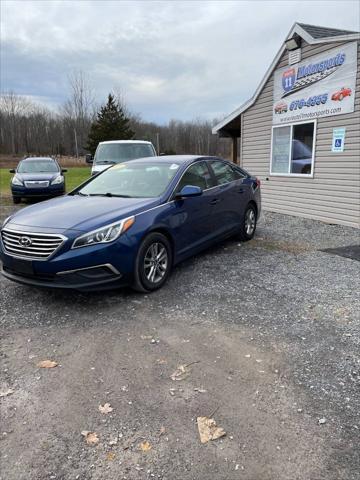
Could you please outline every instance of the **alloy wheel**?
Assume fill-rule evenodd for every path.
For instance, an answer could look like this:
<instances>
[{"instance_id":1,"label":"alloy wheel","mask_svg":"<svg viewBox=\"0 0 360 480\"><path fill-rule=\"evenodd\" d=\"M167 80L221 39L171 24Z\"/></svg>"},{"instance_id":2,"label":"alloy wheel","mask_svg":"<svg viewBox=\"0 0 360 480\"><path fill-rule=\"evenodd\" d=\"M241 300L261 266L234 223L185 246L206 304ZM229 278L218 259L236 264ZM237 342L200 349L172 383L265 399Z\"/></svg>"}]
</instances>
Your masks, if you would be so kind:
<instances>
[{"instance_id":1,"label":"alloy wheel","mask_svg":"<svg viewBox=\"0 0 360 480\"><path fill-rule=\"evenodd\" d=\"M250 208L246 211L245 218L245 231L248 236L251 236L253 233L255 229L256 221L256 216L254 210L251 208Z\"/></svg>"},{"instance_id":2,"label":"alloy wheel","mask_svg":"<svg viewBox=\"0 0 360 480\"><path fill-rule=\"evenodd\" d=\"M165 275L167 271L168 265L168 255L167 250L163 244L159 242L154 242L148 248L144 257L144 272L146 277L148 281L155 284L161 281Z\"/></svg>"}]
</instances>

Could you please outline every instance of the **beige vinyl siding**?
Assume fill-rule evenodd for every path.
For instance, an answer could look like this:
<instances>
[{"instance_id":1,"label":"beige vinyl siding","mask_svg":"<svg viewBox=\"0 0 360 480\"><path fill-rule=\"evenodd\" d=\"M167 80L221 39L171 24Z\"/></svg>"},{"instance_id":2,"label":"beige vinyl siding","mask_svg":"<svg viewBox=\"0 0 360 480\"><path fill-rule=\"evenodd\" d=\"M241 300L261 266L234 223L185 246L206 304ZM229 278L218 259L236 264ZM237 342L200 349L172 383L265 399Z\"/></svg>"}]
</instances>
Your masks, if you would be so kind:
<instances>
[{"instance_id":1,"label":"beige vinyl siding","mask_svg":"<svg viewBox=\"0 0 360 480\"><path fill-rule=\"evenodd\" d=\"M254 104L242 114L240 153L241 165L247 170L261 179L262 185L262 204L264 210L306 217L327 222L359 227L360 211L360 76L359 68L360 60L360 50L358 46L358 68L355 98L355 111L352 113L317 119L314 168L314 178L291 177L270 175L270 162L273 95L273 75L269 78ZM306 43L302 48L301 61L317 54L339 46L344 43L331 43L311 46ZM331 153L333 128L346 127L345 145L344 152ZM281 68L288 65L288 53L285 51L276 68Z\"/></svg>"}]
</instances>

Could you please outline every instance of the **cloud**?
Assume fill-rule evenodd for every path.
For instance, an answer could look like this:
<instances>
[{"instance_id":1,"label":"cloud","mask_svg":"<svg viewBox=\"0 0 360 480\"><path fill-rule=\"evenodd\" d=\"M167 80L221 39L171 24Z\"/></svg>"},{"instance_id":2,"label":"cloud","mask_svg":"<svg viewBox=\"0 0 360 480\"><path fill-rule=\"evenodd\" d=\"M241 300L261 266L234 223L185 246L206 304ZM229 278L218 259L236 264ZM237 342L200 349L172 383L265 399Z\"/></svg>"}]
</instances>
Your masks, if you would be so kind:
<instances>
[{"instance_id":1,"label":"cloud","mask_svg":"<svg viewBox=\"0 0 360 480\"><path fill-rule=\"evenodd\" d=\"M21 94L41 98L52 104L61 104L67 97L69 88L67 78L72 71L81 69L86 73L93 84L97 100L101 103L111 89L121 90L130 108L149 120L164 122L172 118L188 119L197 117L210 118L228 113L246 100L252 94L294 22L299 21L356 30L359 7L357 2L342 2L341 16L337 2L232 2L228 1L172 2L145 1L141 2L55 1L30 2L2 1L2 68L1 89L12 89Z\"/></svg>"}]
</instances>

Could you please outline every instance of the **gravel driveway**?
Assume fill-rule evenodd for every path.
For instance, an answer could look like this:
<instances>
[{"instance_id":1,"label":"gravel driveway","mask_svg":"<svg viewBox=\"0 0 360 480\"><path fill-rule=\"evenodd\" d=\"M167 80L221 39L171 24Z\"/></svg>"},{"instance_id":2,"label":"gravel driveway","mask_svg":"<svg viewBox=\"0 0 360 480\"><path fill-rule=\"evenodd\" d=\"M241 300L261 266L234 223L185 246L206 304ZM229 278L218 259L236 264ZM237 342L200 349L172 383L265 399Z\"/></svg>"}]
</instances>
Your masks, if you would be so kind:
<instances>
[{"instance_id":1,"label":"gravel driveway","mask_svg":"<svg viewBox=\"0 0 360 480\"><path fill-rule=\"evenodd\" d=\"M150 295L141 295L128 290L92 294L39 290L14 284L1 277L1 370L0 393L14 392L1 398L1 480L89 479L114 480L126 479L209 480L357 480L360 475L360 416L359 269L358 261L318 250L359 244L359 230L281 215L266 213L260 222L255 240L245 244L229 241L180 265L162 290ZM198 416L212 416L228 435L201 445L196 422ZM172 380L171 376L179 365L188 365L183 380ZM96 432L99 441L94 445L88 445L82 431ZM37 368L38 362L47 359L59 364L50 370ZM99 412L99 406L109 402L113 410L107 414Z\"/></svg>"}]
</instances>

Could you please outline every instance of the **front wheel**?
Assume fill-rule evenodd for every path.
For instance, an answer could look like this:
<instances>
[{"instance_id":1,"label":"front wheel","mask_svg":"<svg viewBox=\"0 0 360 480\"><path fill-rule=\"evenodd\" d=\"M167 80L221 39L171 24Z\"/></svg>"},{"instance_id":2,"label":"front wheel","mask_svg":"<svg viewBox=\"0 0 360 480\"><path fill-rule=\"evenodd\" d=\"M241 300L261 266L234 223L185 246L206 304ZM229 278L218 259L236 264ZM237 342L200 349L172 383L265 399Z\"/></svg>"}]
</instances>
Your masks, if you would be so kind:
<instances>
[{"instance_id":1,"label":"front wheel","mask_svg":"<svg viewBox=\"0 0 360 480\"><path fill-rule=\"evenodd\" d=\"M254 206L250 204L247 207L245 211L241 227L238 235L240 240L244 241L248 241L252 239L255 233L257 220L257 216L256 211Z\"/></svg>"},{"instance_id":2,"label":"front wheel","mask_svg":"<svg viewBox=\"0 0 360 480\"><path fill-rule=\"evenodd\" d=\"M136 290L142 292L150 292L159 289L166 281L170 273L172 264L172 251L171 246L167 238L161 233L154 232L148 235L143 241L139 249L135 265L135 281L133 287Z\"/></svg>"}]
</instances>

